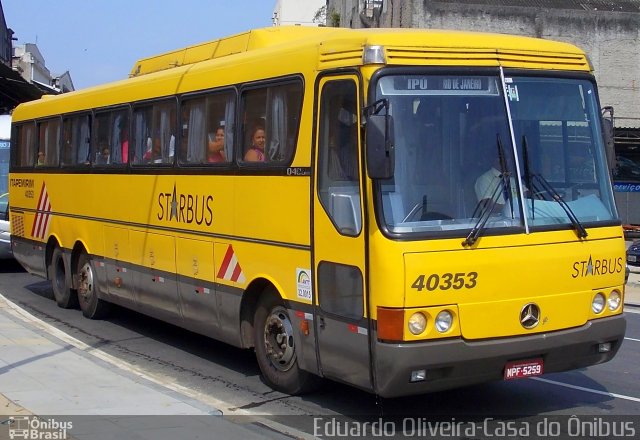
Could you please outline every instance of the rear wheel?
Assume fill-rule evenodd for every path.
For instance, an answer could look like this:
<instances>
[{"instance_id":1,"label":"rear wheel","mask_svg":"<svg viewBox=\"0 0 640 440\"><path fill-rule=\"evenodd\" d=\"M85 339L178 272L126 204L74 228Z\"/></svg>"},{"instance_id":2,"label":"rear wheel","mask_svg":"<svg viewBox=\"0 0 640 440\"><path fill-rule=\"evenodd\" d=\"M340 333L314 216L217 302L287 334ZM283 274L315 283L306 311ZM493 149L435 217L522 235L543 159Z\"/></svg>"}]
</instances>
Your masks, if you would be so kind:
<instances>
[{"instance_id":1,"label":"rear wheel","mask_svg":"<svg viewBox=\"0 0 640 440\"><path fill-rule=\"evenodd\" d=\"M283 302L274 294L262 295L256 310L254 322L256 357L264 378L268 385L275 389L288 394L300 394L311 391L319 384L320 378L308 372L301 370L298 365L293 333L293 326Z\"/></svg>"},{"instance_id":2,"label":"rear wheel","mask_svg":"<svg viewBox=\"0 0 640 440\"><path fill-rule=\"evenodd\" d=\"M80 307L84 316L90 319L99 319L105 316L109 312L110 304L98 297L97 281L94 268L93 263L87 254L84 253L79 256L77 267L77 296Z\"/></svg>"},{"instance_id":3,"label":"rear wheel","mask_svg":"<svg viewBox=\"0 0 640 440\"><path fill-rule=\"evenodd\" d=\"M71 286L69 274L62 250L60 247L56 247L53 252L51 261L49 267L48 266L49 277L52 282L53 291L55 300L58 306L65 309L77 307L77 297Z\"/></svg>"}]
</instances>

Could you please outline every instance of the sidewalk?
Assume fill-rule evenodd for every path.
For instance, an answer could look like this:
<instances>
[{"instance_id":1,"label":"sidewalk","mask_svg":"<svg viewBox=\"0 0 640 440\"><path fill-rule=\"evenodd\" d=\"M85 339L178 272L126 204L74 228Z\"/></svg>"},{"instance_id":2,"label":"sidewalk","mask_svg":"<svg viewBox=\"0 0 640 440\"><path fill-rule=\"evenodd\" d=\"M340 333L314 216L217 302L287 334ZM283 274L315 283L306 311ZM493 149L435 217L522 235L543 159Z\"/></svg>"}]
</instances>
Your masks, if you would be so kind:
<instances>
[{"instance_id":1,"label":"sidewalk","mask_svg":"<svg viewBox=\"0 0 640 440\"><path fill-rule=\"evenodd\" d=\"M220 411L214 407L176 391L177 385L168 383L168 387L129 371L119 368L110 359L94 355L99 351L87 346L86 350L51 334L42 322L31 316L0 295L0 439L10 438L10 434L20 434L17 430L38 429L42 438L85 439L142 439L207 438L244 439L285 438L285 436L251 423L237 424L223 417ZM8 420L11 415L13 422L9 425Z\"/></svg>"}]
</instances>

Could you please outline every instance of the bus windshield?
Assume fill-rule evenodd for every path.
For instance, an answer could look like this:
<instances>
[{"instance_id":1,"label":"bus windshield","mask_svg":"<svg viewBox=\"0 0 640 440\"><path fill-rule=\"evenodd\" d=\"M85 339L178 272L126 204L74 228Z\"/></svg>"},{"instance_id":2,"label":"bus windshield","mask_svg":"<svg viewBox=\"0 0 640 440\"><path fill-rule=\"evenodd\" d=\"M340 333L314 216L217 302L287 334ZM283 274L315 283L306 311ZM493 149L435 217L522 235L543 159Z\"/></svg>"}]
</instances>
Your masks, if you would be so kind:
<instances>
[{"instance_id":1,"label":"bus windshield","mask_svg":"<svg viewBox=\"0 0 640 440\"><path fill-rule=\"evenodd\" d=\"M379 181L382 223L391 234L407 234L465 236L481 224L482 229L492 233L518 232L528 228L573 228L584 231L584 225L617 220L610 183L600 125L600 113L593 85L589 80L543 77L503 76L497 73L489 75L415 75L385 75L377 82L375 99L386 99L394 121L395 143L395 161L394 178Z\"/></svg>"}]
</instances>

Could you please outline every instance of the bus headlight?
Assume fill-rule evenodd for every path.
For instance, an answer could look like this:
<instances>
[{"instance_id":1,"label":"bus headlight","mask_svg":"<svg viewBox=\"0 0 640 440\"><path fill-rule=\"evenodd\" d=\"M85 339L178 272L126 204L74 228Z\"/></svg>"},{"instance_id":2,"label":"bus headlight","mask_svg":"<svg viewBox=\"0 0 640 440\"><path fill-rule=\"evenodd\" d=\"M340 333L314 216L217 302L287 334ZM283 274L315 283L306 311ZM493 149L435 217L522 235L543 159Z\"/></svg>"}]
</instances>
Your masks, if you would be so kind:
<instances>
[{"instance_id":1,"label":"bus headlight","mask_svg":"<svg viewBox=\"0 0 640 440\"><path fill-rule=\"evenodd\" d=\"M453 316L449 311L445 310L439 313L436 317L435 323L435 327L439 333L444 333L450 329L453 321Z\"/></svg>"},{"instance_id":2,"label":"bus headlight","mask_svg":"<svg viewBox=\"0 0 640 440\"><path fill-rule=\"evenodd\" d=\"M592 309L594 313L598 314L602 312L605 306L605 299L604 294L600 292L595 295L592 301Z\"/></svg>"},{"instance_id":3,"label":"bus headlight","mask_svg":"<svg viewBox=\"0 0 640 440\"><path fill-rule=\"evenodd\" d=\"M613 290L610 294L607 301L609 309L612 311L614 311L618 309L620 305L621 301L621 296L619 291L615 290Z\"/></svg>"},{"instance_id":4,"label":"bus headlight","mask_svg":"<svg viewBox=\"0 0 640 440\"><path fill-rule=\"evenodd\" d=\"M427 319L424 314L420 312L415 312L417 313L412 314L408 321L408 327L410 332L414 335L418 335L424 332L427 323Z\"/></svg>"}]
</instances>

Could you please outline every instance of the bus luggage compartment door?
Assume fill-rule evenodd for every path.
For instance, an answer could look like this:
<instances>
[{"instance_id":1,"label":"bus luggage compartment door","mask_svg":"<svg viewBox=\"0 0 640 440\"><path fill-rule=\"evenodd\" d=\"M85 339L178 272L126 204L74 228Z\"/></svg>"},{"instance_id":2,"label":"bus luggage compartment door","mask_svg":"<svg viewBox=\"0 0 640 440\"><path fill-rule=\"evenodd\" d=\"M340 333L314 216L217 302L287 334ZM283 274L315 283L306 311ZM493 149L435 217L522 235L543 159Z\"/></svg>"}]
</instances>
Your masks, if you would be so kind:
<instances>
[{"instance_id":1,"label":"bus luggage compartment door","mask_svg":"<svg viewBox=\"0 0 640 440\"><path fill-rule=\"evenodd\" d=\"M139 265L134 276L136 289L136 302L142 311L160 319L174 320L180 318L180 307L177 287L175 255L175 241L174 237L158 234L130 231L131 249L137 249L136 260Z\"/></svg>"},{"instance_id":2,"label":"bus luggage compartment door","mask_svg":"<svg viewBox=\"0 0 640 440\"><path fill-rule=\"evenodd\" d=\"M129 243L129 233L128 229L105 226L104 229L105 251L106 285L109 295L114 298L116 302L126 306L135 304L133 293L134 292L131 268L129 262L131 257Z\"/></svg>"}]
</instances>

